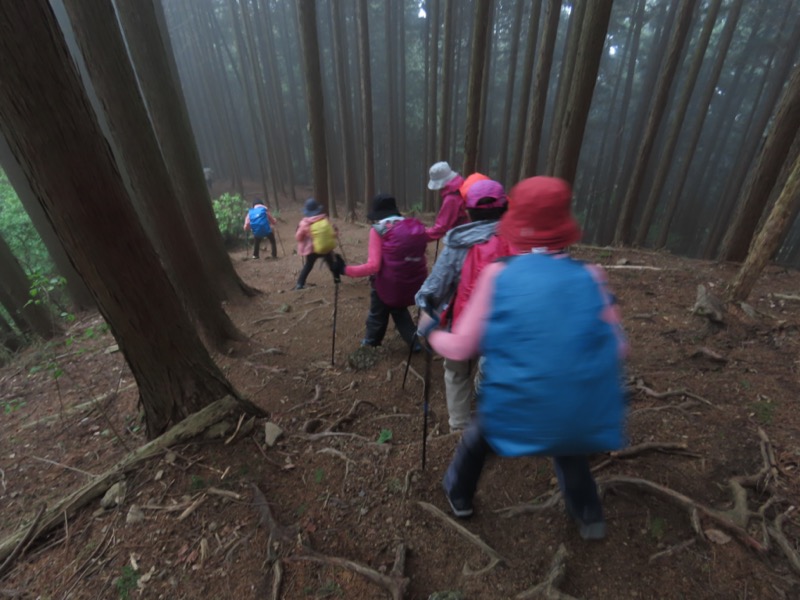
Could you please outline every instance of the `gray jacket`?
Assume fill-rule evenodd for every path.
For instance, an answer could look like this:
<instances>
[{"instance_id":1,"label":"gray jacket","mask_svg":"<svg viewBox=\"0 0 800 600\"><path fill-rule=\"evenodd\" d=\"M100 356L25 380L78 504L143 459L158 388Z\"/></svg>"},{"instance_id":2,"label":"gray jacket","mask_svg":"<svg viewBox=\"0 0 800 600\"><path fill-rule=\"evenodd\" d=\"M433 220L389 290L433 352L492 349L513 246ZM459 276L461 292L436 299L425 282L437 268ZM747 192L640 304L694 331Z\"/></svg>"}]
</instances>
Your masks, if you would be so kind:
<instances>
[{"instance_id":1,"label":"gray jacket","mask_svg":"<svg viewBox=\"0 0 800 600\"><path fill-rule=\"evenodd\" d=\"M429 275L415 296L416 305L423 310L432 310L439 315L453 299L460 280L461 270L468 251L472 246L486 242L495 234L499 221L487 221L483 220L469 223L454 228L448 232L444 238L444 249L436 261Z\"/></svg>"}]
</instances>

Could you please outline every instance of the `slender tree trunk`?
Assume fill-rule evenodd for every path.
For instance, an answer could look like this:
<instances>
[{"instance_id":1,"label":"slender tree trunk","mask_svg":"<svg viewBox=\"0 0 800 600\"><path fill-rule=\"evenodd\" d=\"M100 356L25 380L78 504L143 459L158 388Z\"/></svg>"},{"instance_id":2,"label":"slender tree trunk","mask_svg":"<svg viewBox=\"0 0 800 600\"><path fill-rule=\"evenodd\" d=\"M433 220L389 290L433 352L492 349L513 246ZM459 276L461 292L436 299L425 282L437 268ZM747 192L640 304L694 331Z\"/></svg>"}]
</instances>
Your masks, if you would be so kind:
<instances>
[{"instance_id":1,"label":"slender tree trunk","mask_svg":"<svg viewBox=\"0 0 800 600\"><path fill-rule=\"evenodd\" d=\"M160 35L153 0L116 0L117 13L125 34L125 38L163 155L174 184L183 213L193 235L193 239L211 279L225 292L251 295L256 292L244 283L236 273L225 248L212 208L200 161L192 135L181 93L171 74L166 51Z\"/></svg>"},{"instance_id":2,"label":"slender tree trunk","mask_svg":"<svg viewBox=\"0 0 800 600\"><path fill-rule=\"evenodd\" d=\"M562 141L558 144L553 166L553 175L570 182L574 182L586 124L588 117L609 22L613 0L591 0L582 21L574 67L569 71L574 80L568 87L568 93L562 113L563 117L558 130L552 131Z\"/></svg>"},{"instance_id":3,"label":"slender tree trunk","mask_svg":"<svg viewBox=\"0 0 800 600\"><path fill-rule=\"evenodd\" d=\"M476 0L474 9L472 41L469 77L467 95L467 106L464 151L464 158L462 173L467 174L477 171L479 130L481 125L480 101L482 92L482 84L484 80L484 71L487 67L485 62L488 34L491 27L491 16L492 0Z\"/></svg>"},{"instance_id":4,"label":"slender tree trunk","mask_svg":"<svg viewBox=\"0 0 800 600\"><path fill-rule=\"evenodd\" d=\"M34 333L43 339L48 340L64 332L62 328L57 324L49 310L45 298L33 298L30 294L31 284L23 269L14 256L11 249L4 239L0 236L0 288L2 288L2 303L21 331ZM5 79L0 75L0 82Z\"/></svg>"},{"instance_id":5,"label":"slender tree trunk","mask_svg":"<svg viewBox=\"0 0 800 600\"><path fill-rule=\"evenodd\" d=\"M128 61L124 41L116 23L114 8L110 0L95 0L91 6L81 0L64 0L96 92L104 107L110 129L125 162L143 221L184 303L197 318L209 341L217 350L226 351L228 342L245 340L222 308L220 296L204 268L176 199L174 189L138 89L132 66Z\"/></svg>"},{"instance_id":6,"label":"slender tree trunk","mask_svg":"<svg viewBox=\"0 0 800 600\"><path fill-rule=\"evenodd\" d=\"M791 79L783 94L769 130L758 161L741 195L738 209L724 239L721 255L723 260L740 261L744 259L760 218L768 202L773 187L800 127L800 63L795 68Z\"/></svg>"},{"instance_id":7,"label":"slender tree trunk","mask_svg":"<svg viewBox=\"0 0 800 600\"><path fill-rule=\"evenodd\" d=\"M366 210L369 210L369 204L375 193L374 161L373 126L372 93L368 9L367 0L357 0L358 47L360 78L360 91L363 109L361 115L364 138L363 146L364 166L364 199Z\"/></svg>"},{"instance_id":8,"label":"slender tree trunk","mask_svg":"<svg viewBox=\"0 0 800 600\"><path fill-rule=\"evenodd\" d=\"M800 156L797 157L787 181L766 222L752 242L746 260L732 282L728 298L732 301L745 301L751 293L757 279L770 258L780 246L791 223L790 217L793 213L800 199Z\"/></svg>"},{"instance_id":9,"label":"slender tree trunk","mask_svg":"<svg viewBox=\"0 0 800 600\"><path fill-rule=\"evenodd\" d=\"M426 165L431 165L438 160L436 137L437 130L438 100L437 95L439 84L438 70L439 58L439 12L440 0L431 0L431 9L426 19L431 29L429 38L430 48L429 54L430 58L427 71L427 105L428 117L426 121L427 129L427 156ZM424 212L430 212L434 211L433 196L427 192L426 178L422 177L423 188Z\"/></svg>"},{"instance_id":10,"label":"slender tree trunk","mask_svg":"<svg viewBox=\"0 0 800 600\"><path fill-rule=\"evenodd\" d=\"M703 29L695 46L694 53L677 102L677 106L674 110L669 132L663 148L659 156L659 164L650 189L633 243L637 246L643 245L651 228L653 216L665 182L670 169L673 164L673 154L687 114L691 97L699 74L709 41L715 25L722 0L712 0Z\"/></svg>"},{"instance_id":11,"label":"slender tree trunk","mask_svg":"<svg viewBox=\"0 0 800 600\"><path fill-rule=\"evenodd\" d=\"M343 8L341 0L333 5L333 24L332 33L337 96L339 122L341 133L341 150L344 162L344 177L345 211L346 220L352 222L356 220L355 204L356 174L353 160L355 156L352 138L352 122L347 81L347 65L345 47L346 41L344 27L344 20L342 14Z\"/></svg>"},{"instance_id":12,"label":"slender tree trunk","mask_svg":"<svg viewBox=\"0 0 800 600\"><path fill-rule=\"evenodd\" d=\"M670 39L670 44L655 87L655 96L645 130L638 148L636 164L623 201L613 243L620 244L628 243L631 236L631 228L646 170L660 125L663 120L671 86L686 42L697 0L680 0L676 28Z\"/></svg>"},{"instance_id":13,"label":"slender tree trunk","mask_svg":"<svg viewBox=\"0 0 800 600\"><path fill-rule=\"evenodd\" d=\"M205 405L235 391L211 359L192 326L156 252L138 220L109 147L99 127L47 0L30 0L23 3L5 0L0 3L0 59L4 67L0 75L0 127L74 264L90 288L137 381L149 435L154 436Z\"/></svg>"},{"instance_id":14,"label":"slender tree trunk","mask_svg":"<svg viewBox=\"0 0 800 600\"><path fill-rule=\"evenodd\" d=\"M517 0L510 34L508 68L506 87L503 108L501 115L502 123L502 131L500 137L499 153L498 176L499 181L506 181L510 149L510 129L517 69L521 24L523 17L524 0ZM532 5L531 10L535 10ZM529 32L529 37L533 32Z\"/></svg>"},{"instance_id":15,"label":"slender tree trunk","mask_svg":"<svg viewBox=\"0 0 800 600\"><path fill-rule=\"evenodd\" d=\"M538 161L538 156L549 82L560 14L561 0L547 0L545 16L545 24L537 55L533 100L528 107L521 170L518 175L520 179L526 178L536 174Z\"/></svg>"},{"instance_id":16,"label":"slender tree trunk","mask_svg":"<svg viewBox=\"0 0 800 600\"><path fill-rule=\"evenodd\" d=\"M449 142L452 111L454 55L455 42L454 25L455 0L444 0L444 28L443 49L444 55L442 79L440 85L442 91L439 115L439 127L437 155L437 161L448 160L450 147Z\"/></svg>"},{"instance_id":17,"label":"slender tree trunk","mask_svg":"<svg viewBox=\"0 0 800 600\"><path fill-rule=\"evenodd\" d=\"M522 171L524 148L529 124L527 119L531 108L530 99L533 78L542 0L536 0L531 6L526 47L524 57L524 64L522 68L523 78L520 88L520 97L518 109L518 117L516 125L516 136L512 144L513 150L513 158L511 164L511 173L501 173L501 176L516 179ZM552 16L548 13L548 17Z\"/></svg>"},{"instance_id":18,"label":"slender tree trunk","mask_svg":"<svg viewBox=\"0 0 800 600\"><path fill-rule=\"evenodd\" d=\"M321 73L316 20L316 11L314 3L307 0L297 0L298 14L305 75L306 79L306 97L309 120L309 129L311 138L313 183L314 195L316 200L328 211L328 194L326 144L322 75Z\"/></svg>"},{"instance_id":19,"label":"slender tree trunk","mask_svg":"<svg viewBox=\"0 0 800 600\"><path fill-rule=\"evenodd\" d=\"M553 104L553 116L549 140L549 145L545 173L552 175L555 171L555 165L558 152L558 146L561 140L560 132L564 118L564 112L569 95L570 87L573 83L573 73L578 56L579 45L583 34L583 23L589 0L575 0L569 17L564 54L562 59L561 70L558 80L558 85Z\"/></svg>"}]
</instances>

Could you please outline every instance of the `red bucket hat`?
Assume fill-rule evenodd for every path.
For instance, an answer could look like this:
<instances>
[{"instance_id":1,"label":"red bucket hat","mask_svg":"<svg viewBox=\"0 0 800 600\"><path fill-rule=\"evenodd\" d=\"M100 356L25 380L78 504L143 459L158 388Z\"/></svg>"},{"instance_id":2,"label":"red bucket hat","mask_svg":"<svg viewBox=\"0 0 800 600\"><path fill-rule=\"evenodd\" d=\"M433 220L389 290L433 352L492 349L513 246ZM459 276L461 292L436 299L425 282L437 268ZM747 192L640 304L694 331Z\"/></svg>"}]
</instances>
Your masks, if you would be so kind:
<instances>
[{"instance_id":1,"label":"red bucket hat","mask_svg":"<svg viewBox=\"0 0 800 600\"><path fill-rule=\"evenodd\" d=\"M509 208L501 219L498 230L499 236L517 249L528 251L534 248L546 248L550 250L558 250L576 243L581 237L580 227L573 217L570 206L572 194L571 186L564 180L552 177L538 176L523 180L513 187L509 195Z\"/></svg>"}]
</instances>

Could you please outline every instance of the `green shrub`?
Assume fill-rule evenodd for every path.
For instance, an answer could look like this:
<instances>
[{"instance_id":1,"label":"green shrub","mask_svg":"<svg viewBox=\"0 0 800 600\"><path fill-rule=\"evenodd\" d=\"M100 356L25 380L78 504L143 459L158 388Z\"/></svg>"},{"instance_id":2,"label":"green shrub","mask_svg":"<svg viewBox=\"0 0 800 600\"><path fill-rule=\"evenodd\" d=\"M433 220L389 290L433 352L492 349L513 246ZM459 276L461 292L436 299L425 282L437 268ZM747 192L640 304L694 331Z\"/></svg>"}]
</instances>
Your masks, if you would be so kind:
<instances>
[{"instance_id":1,"label":"green shrub","mask_svg":"<svg viewBox=\"0 0 800 600\"><path fill-rule=\"evenodd\" d=\"M246 212L248 208L246 201L242 197L237 194L230 194L226 193L213 200L213 209L218 225L226 246L231 247L236 245L243 237L243 225Z\"/></svg>"}]
</instances>

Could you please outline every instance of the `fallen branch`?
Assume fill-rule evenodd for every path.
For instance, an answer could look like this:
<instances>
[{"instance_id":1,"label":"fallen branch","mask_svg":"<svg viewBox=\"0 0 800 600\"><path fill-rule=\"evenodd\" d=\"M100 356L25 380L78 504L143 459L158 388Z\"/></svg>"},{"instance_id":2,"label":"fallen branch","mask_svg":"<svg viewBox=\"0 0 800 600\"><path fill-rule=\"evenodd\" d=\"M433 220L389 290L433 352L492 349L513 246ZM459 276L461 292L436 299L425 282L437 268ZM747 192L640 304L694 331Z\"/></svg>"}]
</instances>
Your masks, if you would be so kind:
<instances>
[{"instance_id":1,"label":"fallen branch","mask_svg":"<svg viewBox=\"0 0 800 600\"><path fill-rule=\"evenodd\" d=\"M28 528L24 536L22 536L12 552L6 557L0 568L0 578L6 573L18 556L21 556L33 540L40 521L47 506L43 504L39 509L34 519Z\"/></svg>"},{"instance_id":2,"label":"fallen branch","mask_svg":"<svg viewBox=\"0 0 800 600\"><path fill-rule=\"evenodd\" d=\"M32 534L34 540L64 521L64 513L70 518L81 508L104 493L126 473L132 470L142 462L162 452L170 446L181 443L196 436L231 412L240 408L242 404L232 396L226 396L180 422L168 431L125 457L100 476L56 503L53 507L45 511L44 515ZM0 542L0 560L5 560L19 542L28 532L24 529L9 536Z\"/></svg>"},{"instance_id":3,"label":"fallen branch","mask_svg":"<svg viewBox=\"0 0 800 600\"><path fill-rule=\"evenodd\" d=\"M419 500L418 504L424 509L441 520L447 525L452 528L470 542L478 547L491 558L488 565L476 571L472 570L465 561L462 571L463 575L468 576L482 575L490 571L496 566L501 563L506 563L505 559L500 555L480 538L452 519L439 509L433 505Z\"/></svg>"},{"instance_id":4,"label":"fallen branch","mask_svg":"<svg viewBox=\"0 0 800 600\"><path fill-rule=\"evenodd\" d=\"M338 557L323 555L310 550L310 554L290 557L286 560L299 561L307 561L345 568L359 574L388 592L393 600L400 600L404 598L410 580L401 573L404 568L406 548L404 544L400 544L396 550L395 563L390 575L384 575L373 569L359 563Z\"/></svg>"},{"instance_id":5,"label":"fallen branch","mask_svg":"<svg viewBox=\"0 0 800 600\"><path fill-rule=\"evenodd\" d=\"M536 585L522 592L515 596L515 600L524 600L541 597L553 600L575 600L573 596L564 593L556 588L563 582L566 571L566 559L570 556L562 542L559 546L551 562L550 570L544 580Z\"/></svg>"}]
</instances>

